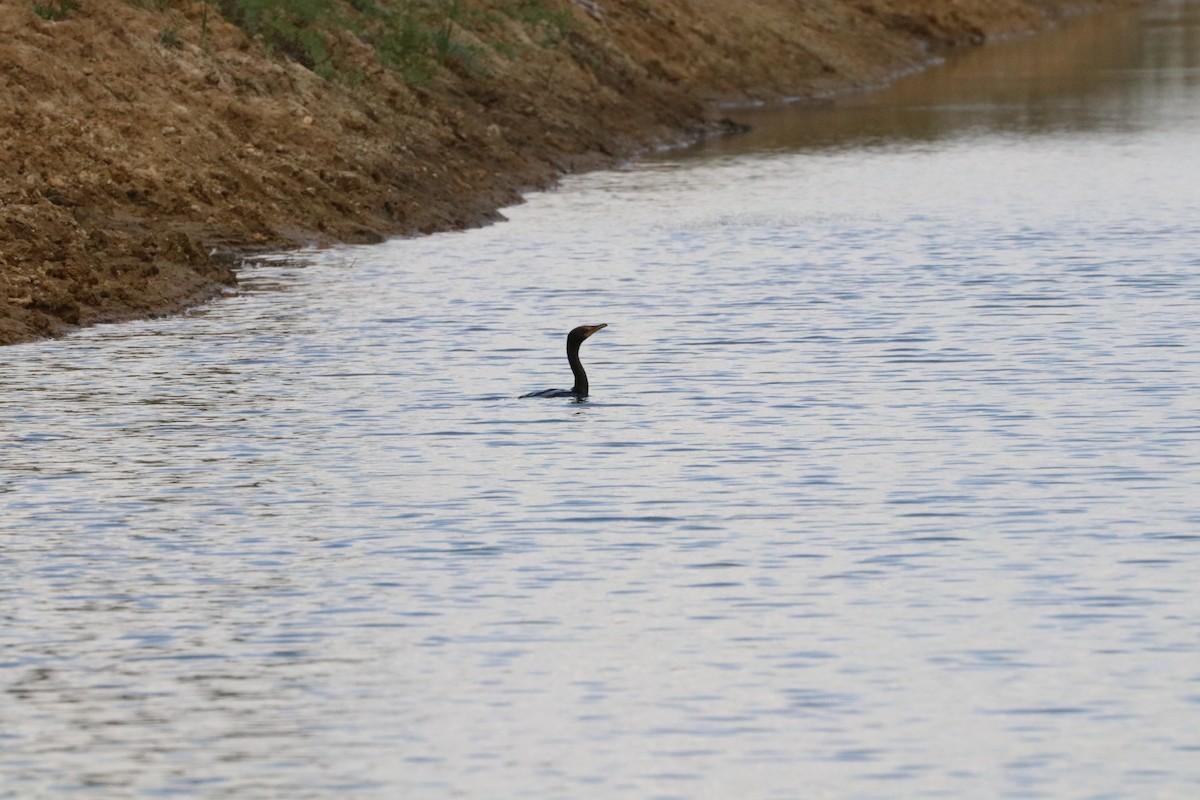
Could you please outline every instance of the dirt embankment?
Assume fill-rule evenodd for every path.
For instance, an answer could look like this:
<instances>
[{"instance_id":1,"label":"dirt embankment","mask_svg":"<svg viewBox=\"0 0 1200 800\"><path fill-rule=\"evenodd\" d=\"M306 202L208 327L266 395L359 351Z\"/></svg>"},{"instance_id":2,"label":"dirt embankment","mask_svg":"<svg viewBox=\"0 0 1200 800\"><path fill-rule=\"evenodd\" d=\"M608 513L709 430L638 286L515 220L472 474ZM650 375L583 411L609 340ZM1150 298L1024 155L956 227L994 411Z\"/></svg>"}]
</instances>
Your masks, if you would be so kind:
<instances>
[{"instance_id":1,"label":"dirt embankment","mask_svg":"<svg viewBox=\"0 0 1200 800\"><path fill-rule=\"evenodd\" d=\"M236 280L225 254L300 244L364 240L481 224L525 189L544 185L565 171L604 165L652 144L721 131L716 102L811 96L878 83L929 61L934 54L1045 25L1057 16L1099 6L1072 0L662 0L470 0L470 24L455 25L452 35L468 58L448 59L420 82L379 65L374 48L347 32L334 40L344 77L325 79L221 19L212 5L188 0L139 4L136 0L87 0L59 22L44 20L23 0L0 3L0 344L54 335L78 325L172 311L210 296ZM555 16L525 13L536 7Z\"/></svg>"}]
</instances>

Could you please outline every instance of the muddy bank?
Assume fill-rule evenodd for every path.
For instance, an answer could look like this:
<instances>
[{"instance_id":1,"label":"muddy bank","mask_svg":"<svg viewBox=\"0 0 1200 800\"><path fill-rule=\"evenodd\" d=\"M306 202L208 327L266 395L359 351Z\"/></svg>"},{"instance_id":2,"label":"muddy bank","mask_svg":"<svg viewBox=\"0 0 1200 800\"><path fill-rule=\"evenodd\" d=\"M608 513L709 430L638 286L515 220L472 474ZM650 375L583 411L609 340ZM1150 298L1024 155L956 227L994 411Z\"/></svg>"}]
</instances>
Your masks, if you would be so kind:
<instances>
[{"instance_id":1,"label":"muddy bank","mask_svg":"<svg viewBox=\"0 0 1200 800\"><path fill-rule=\"evenodd\" d=\"M610 164L648 145L723 131L719 102L810 96L873 85L930 62L938 53L1045 26L1059 16L1098 8L1072 0L818 0L802 4L781 0L543 0L472 0L450 30L456 50L419 79L380 64L375 46L348 31L327 40L339 74L325 77L227 22L208 3L85 0L62 20L44 20L23 0L0 6L0 344L59 334L76 325L175 311L234 284L233 256L260 248L352 241L470 226L498 218L496 209L567 171Z\"/></svg>"}]
</instances>

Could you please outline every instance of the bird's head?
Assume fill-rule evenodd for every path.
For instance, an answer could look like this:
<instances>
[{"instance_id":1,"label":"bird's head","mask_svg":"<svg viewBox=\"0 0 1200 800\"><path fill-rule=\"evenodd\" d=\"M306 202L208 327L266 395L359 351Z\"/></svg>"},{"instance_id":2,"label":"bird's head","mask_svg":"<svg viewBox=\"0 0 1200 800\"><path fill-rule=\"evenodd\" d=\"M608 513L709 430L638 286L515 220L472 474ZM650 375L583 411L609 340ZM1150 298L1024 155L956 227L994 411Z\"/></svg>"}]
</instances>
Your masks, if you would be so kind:
<instances>
[{"instance_id":1,"label":"bird's head","mask_svg":"<svg viewBox=\"0 0 1200 800\"><path fill-rule=\"evenodd\" d=\"M572 330L568 335L568 345L575 343L581 343L596 332L603 328L607 327L607 322L595 325L586 325L580 326Z\"/></svg>"}]
</instances>

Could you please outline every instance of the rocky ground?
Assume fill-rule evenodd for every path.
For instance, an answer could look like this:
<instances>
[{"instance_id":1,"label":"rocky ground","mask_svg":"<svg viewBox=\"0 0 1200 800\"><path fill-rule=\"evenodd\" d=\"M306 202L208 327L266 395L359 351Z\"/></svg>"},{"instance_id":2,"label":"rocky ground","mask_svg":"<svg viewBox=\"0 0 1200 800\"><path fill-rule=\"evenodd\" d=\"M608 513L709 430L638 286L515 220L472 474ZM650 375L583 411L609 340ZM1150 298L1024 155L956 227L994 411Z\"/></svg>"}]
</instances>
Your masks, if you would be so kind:
<instances>
[{"instance_id":1,"label":"rocky ground","mask_svg":"<svg viewBox=\"0 0 1200 800\"><path fill-rule=\"evenodd\" d=\"M607 0L467 0L467 13L450 30L455 50L418 78L380 65L374 47L347 31L330 39L340 70L324 77L224 20L212 4L188 0L83 0L60 20L45 19L27 0L0 2L0 344L59 334L78 325L176 311L237 283L233 267L246 253L305 244L368 240L476 225L500 218L496 210L567 171L604 166L650 145L727 132L726 103L818 96L884 83L891 76L928 64L937 54L1050 24L1056 17L1099 7L1076 0Z\"/></svg>"}]
</instances>

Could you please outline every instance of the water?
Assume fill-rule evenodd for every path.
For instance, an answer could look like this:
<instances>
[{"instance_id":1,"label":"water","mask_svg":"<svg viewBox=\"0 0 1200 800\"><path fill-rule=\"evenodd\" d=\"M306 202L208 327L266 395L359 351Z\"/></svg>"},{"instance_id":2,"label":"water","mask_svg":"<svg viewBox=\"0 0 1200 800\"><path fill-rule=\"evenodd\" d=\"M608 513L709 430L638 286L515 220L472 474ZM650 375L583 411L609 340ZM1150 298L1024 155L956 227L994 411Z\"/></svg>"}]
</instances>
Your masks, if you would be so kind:
<instances>
[{"instance_id":1,"label":"water","mask_svg":"<svg viewBox=\"0 0 1200 800\"><path fill-rule=\"evenodd\" d=\"M1200 794L1200 3L1158 5L986 50L884 92L801 113L760 115L758 133L566 181L488 229L280 259L247 270L242 294L178 318L90 329L67 339L1 349L0 442L0 798L80 797L793 798L995 797L1184 798ZM561 342L571 326L608 322L582 349L594 392L587 402L514 399L529 390L570 385Z\"/></svg>"}]
</instances>

